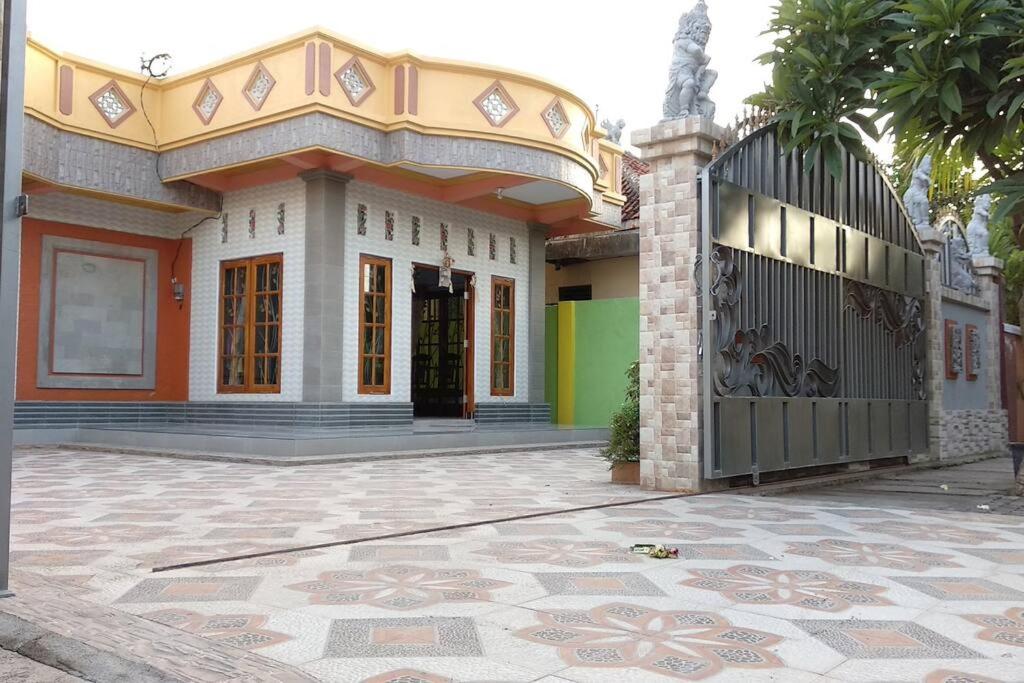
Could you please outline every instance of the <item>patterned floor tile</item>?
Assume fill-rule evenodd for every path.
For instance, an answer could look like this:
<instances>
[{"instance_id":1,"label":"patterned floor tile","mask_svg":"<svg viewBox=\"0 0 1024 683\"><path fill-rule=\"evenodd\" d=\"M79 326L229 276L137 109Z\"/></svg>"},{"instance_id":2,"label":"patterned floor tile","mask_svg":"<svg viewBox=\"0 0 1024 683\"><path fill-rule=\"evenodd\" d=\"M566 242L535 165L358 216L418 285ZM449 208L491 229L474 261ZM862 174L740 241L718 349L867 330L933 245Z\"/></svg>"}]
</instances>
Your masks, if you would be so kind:
<instances>
[{"instance_id":1,"label":"patterned floor tile","mask_svg":"<svg viewBox=\"0 0 1024 683\"><path fill-rule=\"evenodd\" d=\"M646 520L614 522L601 526L601 530L614 531L618 533L641 541L653 538L663 538L682 541L701 541L720 538L742 537L741 529L722 527L710 523L690 522L684 522L662 519L644 519Z\"/></svg>"},{"instance_id":2,"label":"patterned floor tile","mask_svg":"<svg viewBox=\"0 0 1024 683\"><path fill-rule=\"evenodd\" d=\"M48 567L71 566L86 566L108 555L113 551L103 549L67 550L11 550L11 564L17 567Z\"/></svg>"},{"instance_id":3,"label":"patterned floor tile","mask_svg":"<svg viewBox=\"0 0 1024 683\"><path fill-rule=\"evenodd\" d=\"M931 673L925 678L924 683L1003 683L1005 682L983 676L945 669L935 671Z\"/></svg>"},{"instance_id":4,"label":"patterned floor tile","mask_svg":"<svg viewBox=\"0 0 1024 683\"><path fill-rule=\"evenodd\" d=\"M978 578L962 577L894 577L890 579L932 597L945 601L1024 601L1024 593L990 581Z\"/></svg>"},{"instance_id":5,"label":"patterned floor tile","mask_svg":"<svg viewBox=\"0 0 1024 683\"><path fill-rule=\"evenodd\" d=\"M579 535L581 532L575 527L569 524L559 523L504 523L495 525L495 528L500 535L505 536L546 536Z\"/></svg>"},{"instance_id":6,"label":"patterned floor tile","mask_svg":"<svg viewBox=\"0 0 1024 683\"><path fill-rule=\"evenodd\" d=\"M546 564L565 567L582 568L595 566L606 563L637 563L641 560L626 548L617 544L594 541L571 541L555 539L545 539L536 541L520 542L492 542L484 549L474 551L474 554L492 557L501 562L512 564Z\"/></svg>"},{"instance_id":7,"label":"patterned floor tile","mask_svg":"<svg viewBox=\"0 0 1024 683\"><path fill-rule=\"evenodd\" d=\"M145 579L115 601L119 603L174 603L205 602L235 600L245 600L250 597L261 581L261 577L180 577L165 579Z\"/></svg>"},{"instance_id":8,"label":"patterned floor tile","mask_svg":"<svg viewBox=\"0 0 1024 683\"><path fill-rule=\"evenodd\" d=\"M473 621L467 618L419 617L413 618L357 619L339 619L333 621L323 656L345 658L368 657L470 657L483 655L483 649Z\"/></svg>"},{"instance_id":9,"label":"patterned floor tile","mask_svg":"<svg viewBox=\"0 0 1024 683\"><path fill-rule=\"evenodd\" d=\"M365 679L364 683L452 683L452 679L413 669L400 669L381 674Z\"/></svg>"},{"instance_id":10,"label":"patterned floor tile","mask_svg":"<svg viewBox=\"0 0 1024 683\"><path fill-rule=\"evenodd\" d=\"M391 562L396 561L447 561L449 557L449 552L447 547L443 545L357 545L350 550L349 561Z\"/></svg>"},{"instance_id":11,"label":"patterned floor tile","mask_svg":"<svg viewBox=\"0 0 1024 683\"><path fill-rule=\"evenodd\" d=\"M685 586L717 592L738 603L761 605L790 605L818 611L841 612L853 606L887 606L893 603L881 595L886 592L885 587L845 580L827 572L778 570L750 565L741 565L725 569L690 569L696 577L680 582Z\"/></svg>"},{"instance_id":12,"label":"patterned floor tile","mask_svg":"<svg viewBox=\"0 0 1024 683\"><path fill-rule=\"evenodd\" d=\"M363 604L394 610L409 610L444 603L483 602L492 600L491 592L513 585L508 582L484 578L478 571L461 569L433 569L399 565L366 570L340 570L321 573L317 580L284 586L292 590L308 593L310 603L330 605Z\"/></svg>"},{"instance_id":13,"label":"patterned floor tile","mask_svg":"<svg viewBox=\"0 0 1024 683\"><path fill-rule=\"evenodd\" d=\"M874 566L907 571L921 572L934 568L956 568L962 566L952 561L952 555L927 552L893 544L865 543L840 539L825 539L813 543L793 542L788 544L786 553L796 555L818 558L835 565L848 566Z\"/></svg>"},{"instance_id":14,"label":"patterned floor tile","mask_svg":"<svg viewBox=\"0 0 1024 683\"><path fill-rule=\"evenodd\" d=\"M799 512L784 508L740 506L732 505L723 505L719 506L710 506L691 509L692 514L712 517L724 520L739 520L769 522L784 522L800 520L813 519L813 515L805 512Z\"/></svg>"},{"instance_id":15,"label":"patterned floor tile","mask_svg":"<svg viewBox=\"0 0 1024 683\"><path fill-rule=\"evenodd\" d=\"M965 615L964 618L984 628L977 634L977 638L998 644L1007 645L1024 648L1024 608L1011 608L1001 615Z\"/></svg>"},{"instance_id":16,"label":"patterned floor tile","mask_svg":"<svg viewBox=\"0 0 1024 683\"><path fill-rule=\"evenodd\" d=\"M149 619L167 625L245 650L254 650L292 641L292 636L262 628L269 618L265 615L253 614L220 614L209 616L182 609L170 609L142 614Z\"/></svg>"},{"instance_id":17,"label":"patterned floor tile","mask_svg":"<svg viewBox=\"0 0 1024 683\"><path fill-rule=\"evenodd\" d=\"M293 538L298 530L298 527L218 527L210 530L203 538L212 539L286 539Z\"/></svg>"},{"instance_id":18,"label":"patterned floor tile","mask_svg":"<svg viewBox=\"0 0 1024 683\"><path fill-rule=\"evenodd\" d=\"M706 678L729 668L771 669L781 667L782 663L770 650L782 640L778 635L735 626L719 615L707 612L667 611L621 603L612 603L586 611L561 610L537 614L541 623L515 632L516 637L535 643L557 648L560 657L568 666L613 669L634 668L651 673L692 680Z\"/></svg>"},{"instance_id":19,"label":"patterned floor tile","mask_svg":"<svg viewBox=\"0 0 1024 683\"><path fill-rule=\"evenodd\" d=\"M665 596L664 592L641 574L625 572L588 572L584 573L534 573L533 575L550 594L559 595L607 596Z\"/></svg>"},{"instance_id":20,"label":"patterned floor tile","mask_svg":"<svg viewBox=\"0 0 1024 683\"><path fill-rule=\"evenodd\" d=\"M852 659L968 659L981 658L980 654L937 633L912 622L899 621L833 620L795 620L793 623L845 656Z\"/></svg>"},{"instance_id":21,"label":"patterned floor tile","mask_svg":"<svg viewBox=\"0 0 1024 683\"><path fill-rule=\"evenodd\" d=\"M92 527L54 527L44 532L24 534L18 534L17 538L21 543L36 544L52 544L64 546L91 546L116 543L138 543L173 536L183 535L178 527L162 526L146 526L127 524L117 524Z\"/></svg>"},{"instance_id":22,"label":"patterned floor tile","mask_svg":"<svg viewBox=\"0 0 1024 683\"><path fill-rule=\"evenodd\" d=\"M689 560L724 560L747 561L762 561L776 559L770 555L752 546L744 544L717 544L695 543L677 546L679 558Z\"/></svg>"},{"instance_id":23,"label":"patterned floor tile","mask_svg":"<svg viewBox=\"0 0 1024 683\"><path fill-rule=\"evenodd\" d=\"M857 525L858 529L864 532L888 535L904 540L937 541L954 544L979 545L989 542L1002 542L1007 540L998 534L964 527L896 521L890 522L861 524Z\"/></svg>"},{"instance_id":24,"label":"patterned floor tile","mask_svg":"<svg viewBox=\"0 0 1024 683\"><path fill-rule=\"evenodd\" d=\"M817 524L757 524L756 527L763 530L776 535L789 536L849 536L849 533L827 525Z\"/></svg>"},{"instance_id":25,"label":"patterned floor tile","mask_svg":"<svg viewBox=\"0 0 1024 683\"><path fill-rule=\"evenodd\" d=\"M1024 548L1016 549L992 549L970 548L964 548L959 550L961 552L972 555L1000 565L1024 565Z\"/></svg>"}]
</instances>

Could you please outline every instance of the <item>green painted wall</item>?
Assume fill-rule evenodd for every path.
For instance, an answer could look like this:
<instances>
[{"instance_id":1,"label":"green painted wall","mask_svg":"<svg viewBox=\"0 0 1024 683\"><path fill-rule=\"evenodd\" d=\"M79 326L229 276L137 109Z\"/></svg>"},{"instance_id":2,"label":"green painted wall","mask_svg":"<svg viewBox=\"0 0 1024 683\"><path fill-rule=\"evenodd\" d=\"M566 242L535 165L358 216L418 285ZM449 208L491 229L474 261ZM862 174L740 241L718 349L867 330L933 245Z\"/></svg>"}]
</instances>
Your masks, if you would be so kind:
<instances>
[{"instance_id":1,"label":"green painted wall","mask_svg":"<svg viewBox=\"0 0 1024 683\"><path fill-rule=\"evenodd\" d=\"M613 413L622 405L626 384L625 371L639 356L639 300L632 298L576 302L575 391L574 424L584 426L607 426Z\"/></svg>"},{"instance_id":2,"label":"green painted wall","mask_svg":"<svg viewBox=\"0 0 1024 683\"><path fill-rule=\"evenodd\" d=\"M639 301L635 297L592 301L569 302L547 306L545 320L545 398L552 408L553 422L579 426L607 426L613 413L621 406L625 389L625 370L639 356Z\"/></svg>"}]
</instances>

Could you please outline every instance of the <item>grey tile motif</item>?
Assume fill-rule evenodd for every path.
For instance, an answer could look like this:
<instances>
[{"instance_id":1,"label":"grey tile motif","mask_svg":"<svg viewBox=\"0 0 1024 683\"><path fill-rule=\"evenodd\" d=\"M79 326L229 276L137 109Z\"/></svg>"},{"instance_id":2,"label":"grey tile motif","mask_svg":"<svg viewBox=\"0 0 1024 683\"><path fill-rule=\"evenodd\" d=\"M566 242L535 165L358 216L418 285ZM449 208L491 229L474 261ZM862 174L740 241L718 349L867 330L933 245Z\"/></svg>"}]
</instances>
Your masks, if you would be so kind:
<instances>
[{"instance_id":1,"label":"grey tile motif","mask_svg":"<svg viewBox=\"0 0 1024 683\"><path fill-rule=\"evenodd\" d=\"M351 549L349 557L349 561L445 561L449 559L447 546L436 545L361 545Z\"/></svg>"},{"instance_id":2,"label":"grey tile motif","mask_svg":"<svg viewBox=\"0 0 1024 683\"><path fill-rule=\"evenodd\" d=\"M421 617L417 618L342 619L332 621L323 656L348 658L367 657L470 657L484 655L480 639L472 620L468 618Z\"/></svg>"},{"instance_id":3,"label":"grey tile motif","mask_svg":"<svg viewBox=\"0 0 1024 683\"><path fill-rule=\"evenodd\" d=\"M1024 601L1024 592L980 578L965 577L891 577L892 580L934 598L946 601Z\"/></svg>"},{"instance_id":4,"label":"grey tile motif","mask_svg":"<svg viewBox=\"0 0 1024 683\"><path fill-rule=\"evenodd\" d=\"M933 631L912 622L901 621L825 620L794 620L794 624L846 657L853 659L977 659L983 657L978 653Z\"/></svg>"},{"instance_id":5,"label":"grey tile motif","mask_svg":"<svg viewBox=\"0 0 1024 683\"><path fill-rule=\"evenodd\" d=\"M610 596L665 596L664 592L648 579L639 573L627 572L566 572L564 573L535 573L534 575L548 593L560 595Z\"/></svg>"},{"instance_id":6,"label":"grey tile motif","mask_svg":"<svg viewBox=\"0 0 1024 683\"><path fill-rule=\"evenodd\" d=\"M958 551L964 553L975 556L993 563L1003 565L1024 565L1024 549L996 549L958 548Z\"/></svg>"},{"instance_id":7,"label":"grey tile motif","mask_svg":"<svg viewBox=\"0 0 1024 683\"><path fill-rule=\"evenodd\" d=\"M761 529L780 536L849 536L849 533L827 525L810 523L802 524L795 523L793 524L757 524L756 526Z\"/></svg>"},{"instance_id":8,"label":"grey tile motif","mask_svg":"<svg viewBox=\"0 0 1024 683\"><path fill-rule=\"evenodd\" d=\"M569 524L557 523L503 523L494 525L501 536L516 536L520 535L529 536L545 536L578 535L581 533L577 528Z\"/></svg>"},{"instance_id":9,"label":"grey tile motif","mask_svg":"<svg viewBox=\"0 0 1024 683\"><path fill-rule=\"evenodd\" d=\"M674 545L679 549L679 559L716 560L771 560L775 558L749 545L743 544L721 544L694 543L690 544Z\"/></svg>"},{"instance_id":10,"label":"grey tile motif","mask_svg":"<svg viewBox=\"0 0 1024 683\"><path fill-rule=\"evenodd\" d=\"M126 593L116 600L117 603L186 603L243 600L249 599L263 578L259 577L210 577L180 577L164 579L146 579L137 584Z\"/></svg>"}]
</instances>

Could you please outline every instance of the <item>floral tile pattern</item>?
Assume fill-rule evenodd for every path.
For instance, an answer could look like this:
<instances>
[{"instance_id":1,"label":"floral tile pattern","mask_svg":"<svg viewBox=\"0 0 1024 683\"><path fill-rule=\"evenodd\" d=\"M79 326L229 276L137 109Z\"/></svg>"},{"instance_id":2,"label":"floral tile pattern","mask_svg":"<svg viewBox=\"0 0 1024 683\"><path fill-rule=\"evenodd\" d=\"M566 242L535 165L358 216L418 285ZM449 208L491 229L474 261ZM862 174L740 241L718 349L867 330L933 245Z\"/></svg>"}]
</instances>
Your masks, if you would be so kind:
<instances>
[{"instance_id":1,"label":"floral tile pattern","mask_svg":"<svg viewBox=\"0 0 1024 683\"><path fill-rule=\"evenodd\" d=\"M486 549L474 551L478 555L490 556L501 562L513 564L546 564L565 567L590 567L610 562L631 563L640 562L639 558L621 545L611 543L591 541L571 541L548 539L529 542L504 542L490 543Z\"/></svg>"},{"instance_id":2,"label":"floral tile pattern","mask_svg":"<svg viewBox=\"0 0 1024 683\"><path fill-rule=\"evenodd\" d=\"M609 484L606 465L592 448L284 468L54 449L33 449L14 456L12 574L62 587L59 594L80 616L84 603L120 624L141 623L151 630L261 660L262 671L291 671L282 677L191 676L194 667L218 668L223 660L183 654L174 640L134 646L117 627L94 634L103 647L132 650L145 660L170 665L174 680L477 681L597 681L625 683L666 680L889 681L1019 681L1024 670L1024 526L1012 517L837 504L812 491L777 497L723 493L658 501L656 493ZM658 560L629 551L639 541L678 546L679 558ZM58 625L72 635L89 634L90 624L68 615ZM480 522L475 528L429 531L435 525ZM546 512L560 514L498 523L494 519ZM418 530L426 533L374 541L362 540ZM613 503L619 506L571 512L565 510ZM154 573L152 569L202 563Z\"/></svg>"},{"instance_id":3,"label":"floral tile pattern","mask_svg":"<svg viewBox=\"0 0 1024 683\"><path fill-rule=\"evenodd\" d=\"M560 657L569 666L608 668L634 668L658 674L693 680L709 677L727 668L773 669L783 664L769 649L782 639L770 633L734 626L721 616L709 612L665 611L624 603L612 603L586 611L562 610L538 614L540 624L516 631L516 636L528 641L557 648Z\"/></svg>"},{"instance_id":4,"label":"floral tile pattern","mask_svg":"<svg viewBox=\"0 0 1024 683\"><path fill-rule=\"evenodd\" d=\"M988 677L971 674L959 671L947 670L939 670L931 673L925 678L924 683L1004 683Z\"/></svg>"},{"instance_id":5,"label":"floral tile pattern","mask_svg":"<svg viewBox=\"0 0 1024 683\"><path fill-rule=\"evenodd\" d=\"M507 582L484 578L476 570L450 569L437 570L404 565L397 565L363 571L355 570L343 570L321 573L317 580L285 586L290 589L310 594L310 602L317 604L365 604L395 610L416 609L441 603L491 601L490 591L513 585Z\"/></svg>"},{"instance_id":6,"label":"floral tile pattern","mask_svg":"<svg viewBox=\"0 0 1024 683\"><path fill-rule=\"evenodd\" d=\"M848 566L875 566L907 571L920 572L939 567L957 567L962 566L952 561L951 555L914 550L908 547L891 544L863 543L838 539L826 539L813 543L790 543L785 551L790 554L818 558L835 565Z\"/></svg>"},{"instance_id":7,"label":"floral tile pattern","mask_svg":"<svg viewBox=\"0 0 1024 683\"><path fill-rule=\"evenodd\" d=\"M1024 608L1011 608L1001 615L967 615L963 618L984 628L978 633L976 637L993 643L1024 648Z\"/></svg>"},{"instance_id":8,"label":"floral tile pattern","mask_svg":"<svg viewBox=\"0 0 1024 683\"><path fill-rule=\"evenodd\" d=\"M853 606L884 606L893 604L882 595L887 590L881 586L844 580L826 572L795 570L778 570L752 565L740 565L725 569L695 569L690 571L696 576L680 583L685 586L717 592L736 602L761 605L777 605L786 604L818 611L833 612L843 612Z\"/></svg>"}]
</instances>

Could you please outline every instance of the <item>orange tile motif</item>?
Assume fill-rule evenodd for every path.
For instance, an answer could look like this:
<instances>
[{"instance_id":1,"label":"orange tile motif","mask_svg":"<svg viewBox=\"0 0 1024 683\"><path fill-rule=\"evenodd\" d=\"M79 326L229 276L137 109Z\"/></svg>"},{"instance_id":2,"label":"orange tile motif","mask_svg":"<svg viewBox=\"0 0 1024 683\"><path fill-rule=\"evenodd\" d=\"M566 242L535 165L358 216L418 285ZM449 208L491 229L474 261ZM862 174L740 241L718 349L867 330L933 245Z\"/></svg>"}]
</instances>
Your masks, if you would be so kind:
<instances>
[{"instance_id":1,"label":"orange tile motif","mask_svg":"<svg viewBox=\"0 0 1024 683\"><path fill-rule=\"evenodd\" d=\"M971 529L959 526L924 524L912 522L892 521L881 523L866 523L857 525L860 530L870 533L883 534L906 540L935 541L957 544L972 545L980 545L987 542L1004 542L1005 538L995 533Z\"/></svg>"},{"instance_id":2,"label":"orange tile motif","mask_svg":"<svg viewBox=\"0 0 1024 683\"><path fill-rule=\"evenodd\" d=\"M612 669L635 668L652 673L690 680L704 679L729 668L769 669L781 667L782 663L769 649L782 641L781 637L766 632L732 626L729 621L719 615L707 612L667 611L621 603L612 603L586 611L562 610L538 614L541 624L518 630L514 635L527 641L556 647L560 657L568 666Z\"/></svg>"},{"instance_id":3,"label":"orange tile motif","mask_svg":"<svg viewBox=\"0 0 1024 683\"><path fill-rule=\"evenodd\" d=\"M332 605L365 604L393 610L409 610L442 603L478 602L491 600L491 591L509 586L508 582L483 578L479 571L454 569L436 570L412 566L396 565L363 571L347 570L321 573L317 580L285 586L290 589L310 594L310 603Z\"/></svg>"},{"instance_id":4,"label":"orange tile motif","mask_svg":"<svg viewBox=\"0 0 1024 683\"><path fill-rule=\"evenodd\" d=\"M962 566L952 561L951 555L919 551L903 546L893 544L863 543L838 539L824 539L814 543L794 542L788 544L787 553L802 556L818 558L835 565L848 566L875 566L899 570L921 572L937 567L946 568Z\"/></svg>"},{"instance_id":5,"label":"orange tile motif","mask_svg":"<svg viewBox=\"0 0 1024 683\"><path fill-rule=\"evenodd\" d=\"M1024 608L1011 608L1001 615L967 615L963 618L984 628L977 634L977 638L998 644L1024 648Z\"/></svg>"},{"instance_id":6,"label":"orange tile motif","mask_svg":"<svg viewBox=\"0 0 1024 683\"><path fill-rule=\"evenodd\" d=\"M246 650L256 650L292 640L291 636L262 628L268 620L268 616L255 614L228 614L208 616L184 609L168 609L142 614L148 619L236 647Z\"/></svg>"},{"instance_id":7,"label":"orange tile motif","mask_svg":"<svg viewBox=\"0 0 1024 683\"><path fill-rule=\"evenodd\" d=\"M681 582L681 585L717 592L736 602L750 604L786 604L818 611L835 612L845 611L852 606L883 606L893 604L881 595L887 590L881 586L844 580L830 573L815 571L782 571L751 565L740 565L725 569L700 569L690 570L696 577Z\"/></svg>"},{"instance_id":8,"label":"orange tile motif","mask_svg":"<svg viewBox=\"0 0 1024 683\"><path fill-rule=\"evenodd\" d=\"M513 564L547 564L557 566L578 568L595 566L605 563L635 563L641 560L625 548L617 544L594 541L573 541L550 539L530 542L500 542L490 543L486 549L473 551L475 554L493 557L501 562Z\"/></svg>"}]
</instances>

